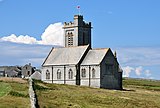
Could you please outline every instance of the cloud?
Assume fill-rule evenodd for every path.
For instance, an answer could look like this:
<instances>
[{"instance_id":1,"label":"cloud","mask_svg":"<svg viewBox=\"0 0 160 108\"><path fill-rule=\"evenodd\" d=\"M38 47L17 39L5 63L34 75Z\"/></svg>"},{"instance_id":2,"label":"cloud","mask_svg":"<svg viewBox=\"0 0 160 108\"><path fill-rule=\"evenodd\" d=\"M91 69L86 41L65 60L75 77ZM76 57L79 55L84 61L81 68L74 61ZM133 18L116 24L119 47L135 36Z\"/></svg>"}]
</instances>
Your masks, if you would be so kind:
<instances>
[{"instance_id":1,"label":"cloud","mask_svg":"<svg viewBox=\"0 0 160 108\"><path fill-rule=\"evenodd\" d=\"M63 46L63 28L62 30L63 24L61 23L54 23L56 24L51 24L47 27L45 31L42 35L41 38L43 39L37 43L44 44L49 45L47 44L52 45L59 45Z\"/></svg>"},{"instance_id":2,"label":"cloud","mask_svg":"<svg viewBox=\"0 0 160 108\"><path fill-rule=\"evenodd\" d=\"M32 63L34 67L35 66L40 67L44 60L47 55L53 46L47 45L42 45L36 44L32 45L26 44L13 43L9 42L0 42L0 47L1 51L0 56L0 65L25 65L27 63Z\"/></svg>"},{"instance_id":3,"label":"cloud","mask_svg":"<svg viewBox=\"0 0 160 108\"><path fill-rule=\"evenodd\" d=\"M17 43L33 44L37 44L50 45L58 45L62 46L64 45L63 42L63 28L62 30L63 25L60 21L59 23L51 24L46 28L44 32L41 36L41 40L37 40L37 39L31 36L25 35L25 36L23 35L17 36L14 34L9 35L11 36L7 36L0 38L0 41L7 41Z\"/></svg>"},{"instance_id":4,"label":"cloud","mask_svg":"<svg viewBox=\"0 0 160 108\"><path fill-rule=\"evenodd\" d=\"M117 51L118 60L119 60L121 65L126 66L147 66L160 65L160 47L120 47L122 48L118 48L114 49Z\"/></svg>"},{"instance_id":5,"label":"cloud","mask_svg":"<svg viewBox=\"0 0 160 108\"><path fill-rule=\"evenodd\" d=\"M125 66L127 67L123 67L123 72L124 72L123 76L125 77L129 77L131 72L135 69L134 68L129 66Z\"/></svg>"},{"instance_id":6,"label":"cloud","mask_svg":"<svg viewBox=\"0 0 160 108\"><path fill-rule=\"evenodd\" d=\"M137 75L134 77L143 78L151 78L151 74L152 75L150 71L151 70L145 69L143 68L145 67L140 66L136 67L126 66L127 67L122 67L123 71L123 77L130 77L131 73L133 78L133 74Z\"/></svg>"},{"instance_id":7,"label":"cloud","mask_svg":"<svg viewBox=\"0 0 160 108\"><path fill-rule=\"evenodd\" d=\"M153 46L155 47L149 46L151 47L145 46L147 47L125 47L111 48L117 51L117 57L120 64L123 69L123 76L125 77L129 76L130 77L147 78L149 78L160 79L158 76L159 76L160 64L160 47L158 46ZM135 69L128 73L124 67L126 67L128 66Z\"/></svg>"},{"instance_id":8,"label":"cloud","mask_svg":"<svg viewBox=\"0 0 160 108\"><path fill-rule=\"evenodd\" d=\"M145 74L147 77L151 76L151 74L150 70L146 70L145 73Z\"/></svg>"},{"instance_id":9,"label":"cloud","mask_svg":"<svg viewBox=\"0 0 160 108\"><path fill-rule=\"evenodd\" d=\"M36 38L28 36L28 35L25 36L21 35L17 37L15 34L11 34L11 35L6 37L2 37L0 40L2 41L6 41L18 43L33 44L38 42L37 41Z\"/></svg>"},{"instance_id":10,"label":"cloud","mask_svg":"<svg viewBox=\"0 0 160 108\"><path fill-rule=\"evenodd\" d=\"M142 66L140 66L136 68L135 71L136 75L139 76L141 75L143 69Z\"/></svg>"}]
</instances>

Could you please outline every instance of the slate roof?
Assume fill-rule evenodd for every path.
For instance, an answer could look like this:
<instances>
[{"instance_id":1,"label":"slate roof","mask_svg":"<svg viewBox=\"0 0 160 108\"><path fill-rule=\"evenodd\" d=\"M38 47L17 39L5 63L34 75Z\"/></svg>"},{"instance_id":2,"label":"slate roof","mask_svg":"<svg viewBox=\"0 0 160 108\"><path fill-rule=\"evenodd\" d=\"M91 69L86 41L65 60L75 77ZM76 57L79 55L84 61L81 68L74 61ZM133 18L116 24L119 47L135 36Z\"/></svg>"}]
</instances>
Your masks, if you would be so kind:
<instances>
[{"instance_id":1,"label":"slate roof","mask_svg":"<svg viewBox=\"0 0 160 108\"><path fill-rule=\"evenodd\" d=\"M35 71L30 77L34 79L41 80L41 73L39 71Z\"/></svg>"},{"instance_id":2,"label":"slate roof","mask_svg":"<svg viewBox=\"0 0 160 108\"><path fill-rule=\"evenodd\" d=\"M9 77L17 76L18 74L18 72L14 70L6 70L5 74L6 73Z\"/></svg>"},{"instance_id":3,"label":"slate roof","mask_svg":"<svg viewBox=\"0 0 160 108\"><path fill-rule=\"evenodd\" d=\"M105 56L109 49L110 48L106 48L102 49L95 49L89 50L88 54L86 56L83 61L81 65L96 65L100 64Z\"/></svg>"},{"instance_id":4,"label":"slate roof","mask_svg":"<svg viewBox=\"0 0 160 108\"><path fill-rule=\"evenodd\" d=\"M88 49L89 45L87 45L85 46L70 47L58 48L53 48L46 59L42 65L42 66L53 65L67 65L72 64L74 65L79 63L77 62L79 62L86 51Z\"/></svg>"}]
</instances>

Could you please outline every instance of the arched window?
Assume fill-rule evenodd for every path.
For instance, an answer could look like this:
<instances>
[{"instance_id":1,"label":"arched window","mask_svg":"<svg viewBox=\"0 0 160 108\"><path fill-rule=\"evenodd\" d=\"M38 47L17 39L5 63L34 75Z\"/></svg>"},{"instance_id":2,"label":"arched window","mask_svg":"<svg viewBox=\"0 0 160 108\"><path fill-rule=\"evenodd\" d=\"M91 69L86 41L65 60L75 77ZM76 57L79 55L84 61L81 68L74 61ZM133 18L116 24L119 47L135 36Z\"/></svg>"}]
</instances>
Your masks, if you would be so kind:
<instances>
[{"instance_id":1,"label":"arched window","mask_svg":"<svg viewBox=\"0 0 160 108\"><path fill-rule=\"evenodd\" d=\"M57 79L61 79L61 70L59 68L57 71Z\"/></svg>"},{"instance_id":2,"label":"arched window","mask_svg":"<svg viewBox=\"0 0 160 108\"><path fill-rule=\"evenodd\" d=\"M50 79L50 73L48 69L46 71L46 79Z\"/></svg>"},{"instance_id":3,"label":"arched window","mask_svg":"<svg viewBox=\"0 0 160 108\"><path fill-rule=\"evenodd\" d=\"M95 78L95 70L96 69L92 68L92 78Z\"/></svg>"},{"instance_id":4,"label":"arched window","mask_svg":"<svg viewBox=\"0 0 160 108\"><path fill-rule=\"evenodd\" d=\"M86 70L87 69L83 68L81 70L81 75L82 77L86 77Z\"/></svg>"},{"instance_id":5,"label":"arched window","mask_svg":"<svg viewBox=\"0 0 160 108\"><path fill-rule=\"evenodd\" d=\"M68 46L73 46L73 33L71 32L70 34L68 31Z\"/></svg>"},{"instance_id":6,"label":"arched window","mask_svg":"<svg viewBox=\"0 0 160 108\"><path fill-rule=\"evenodd\" d=\"M73 79L73 73L72 69L69 69L68 76L69 79Z\"/></svg>"}]
</instances>

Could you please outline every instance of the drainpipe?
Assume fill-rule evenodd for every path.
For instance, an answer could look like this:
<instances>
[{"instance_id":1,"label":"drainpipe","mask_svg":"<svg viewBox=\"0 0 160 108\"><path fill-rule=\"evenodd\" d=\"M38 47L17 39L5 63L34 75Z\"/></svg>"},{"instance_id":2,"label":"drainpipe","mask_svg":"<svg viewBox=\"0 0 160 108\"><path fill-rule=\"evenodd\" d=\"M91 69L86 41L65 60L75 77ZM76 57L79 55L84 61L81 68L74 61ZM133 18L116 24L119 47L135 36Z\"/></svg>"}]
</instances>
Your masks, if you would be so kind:
<instances>
[{"instance_id":1,"label":"drainpipe","mask_svg":"<svg viewBox=\"0 0 160 108\"><path fill-rule=\"evenodd\" d=\"M66 84L66 68L64 64L64 84Z\"/></svg>"},{"instance_id":2,"label":"drainpipe","mask_svg":"<svg viewBox=\"0 0 160 108\"><path fill-rule=\"evenodd\" d=\"M52 84L53 82L53 65L52 67Z\"/></svg>"},{"instance_id":3,"label":"drainpipe","mask_svg":"<svg viewBox=\"0 0 160 108\"><path fill-rule=\"evenodd\" d=\"M90 73L91 68L89 64L89 88L91 84L91 71Z\"/></svg>"}]
</instances>

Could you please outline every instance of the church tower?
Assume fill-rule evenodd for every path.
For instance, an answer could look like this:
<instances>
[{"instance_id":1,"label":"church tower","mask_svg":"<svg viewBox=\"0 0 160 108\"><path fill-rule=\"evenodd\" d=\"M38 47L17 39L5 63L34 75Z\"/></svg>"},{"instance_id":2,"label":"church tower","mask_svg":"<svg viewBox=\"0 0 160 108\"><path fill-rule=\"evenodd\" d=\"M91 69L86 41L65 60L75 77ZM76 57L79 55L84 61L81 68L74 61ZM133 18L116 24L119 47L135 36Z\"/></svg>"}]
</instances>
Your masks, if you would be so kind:
<instances>
[{"instance_id":1,"label":"church tower","mask_svg":"<svg viewBox=\"0 0 160 108\"><path fill-rule=\"evenodd\" d=\"M91 45L91 22L87 23L83 20L83 16L79 15L74 15L74 21L72 22L66 23L68 22L64 22L64 28L63 26L64 32L64 39L65 47L77 46L86 45L90 45L91 48Z\"/></svg>"}]
</instances>

